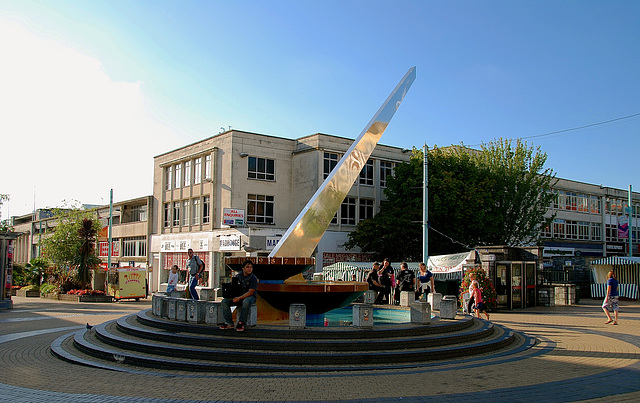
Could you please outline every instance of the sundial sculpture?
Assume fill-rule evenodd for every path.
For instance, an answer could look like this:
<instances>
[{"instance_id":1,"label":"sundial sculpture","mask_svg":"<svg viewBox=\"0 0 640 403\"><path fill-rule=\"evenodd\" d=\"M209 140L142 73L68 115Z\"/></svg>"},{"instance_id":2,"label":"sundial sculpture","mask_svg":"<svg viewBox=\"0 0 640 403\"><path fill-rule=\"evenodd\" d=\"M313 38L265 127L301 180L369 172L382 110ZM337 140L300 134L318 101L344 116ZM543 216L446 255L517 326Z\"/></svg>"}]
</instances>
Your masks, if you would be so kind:
<instances>
[{"instance_id":1,"label":"sundial sculpture","mask_svg":"<svg viewBox=\"0 0 640 403\"><path fill-rule=\"evenodd\" d=\"M287 318L290 303L304 303L308 314L319 314L348 305L368 289L368 284L361 282L305 281L301 273L315 264L315 260L311 256L329 225L371 154L415 79L415 67L412 67L406 74L312 197L285 233L268 257L248 258L254 262L254 273L260 281L258 289L259 305L258 316L276 320ZM240 263L247 258L232 257L224 260L233 270L240 270ZM268 305L261 304L260 299L264 300Z\"/></svg>"}]
</instances>

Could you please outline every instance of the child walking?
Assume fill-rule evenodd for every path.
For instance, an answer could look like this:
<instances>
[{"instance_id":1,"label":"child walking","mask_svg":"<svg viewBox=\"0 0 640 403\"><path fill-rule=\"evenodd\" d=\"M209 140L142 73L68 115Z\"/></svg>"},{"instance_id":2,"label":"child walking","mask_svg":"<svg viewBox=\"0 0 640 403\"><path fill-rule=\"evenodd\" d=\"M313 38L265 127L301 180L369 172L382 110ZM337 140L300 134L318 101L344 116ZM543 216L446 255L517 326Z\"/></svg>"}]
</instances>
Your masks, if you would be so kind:
<instances>
[{"instance_id":1,"label":"child walking","mask_svg":"<svg viewBox=\"0 0 640 403\"><path fill-rule=\"evenodd\" d=\"M481 288L476 284L477 285L473 287L473 297L475 302L474 309L476 316L476 317L481 318L480 314L482 311L485 315L487 320L489 320L489 315L486 311L484 307L484 305L482 297Z\"/></svg>"}]
</instances>

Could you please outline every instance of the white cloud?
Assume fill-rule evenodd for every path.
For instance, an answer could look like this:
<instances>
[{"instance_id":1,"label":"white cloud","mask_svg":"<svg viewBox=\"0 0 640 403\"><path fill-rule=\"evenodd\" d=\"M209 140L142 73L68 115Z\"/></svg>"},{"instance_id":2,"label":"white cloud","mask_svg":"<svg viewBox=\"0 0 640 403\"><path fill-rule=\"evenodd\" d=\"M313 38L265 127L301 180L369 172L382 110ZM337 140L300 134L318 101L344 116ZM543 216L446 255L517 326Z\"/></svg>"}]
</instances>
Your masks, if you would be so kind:
<instances>
[{"instance_id":1,"label":"white cloud","mask_svg":"<svg viewBox=\"0 0 640 403\"><path fill-rule=\"evenodd\" d=\"M152 192L153 156L176 147L177 138L170 129L158 123L150 113L141 82L114 82L102 69L101 63L56 40L41 36L10 20L0 18L0 51L3 61L0 65L0 127L3 168L0 172L0 193L11 194L10 211L4 205L2 217L25 214L32 210L35 190L36 208L60 205L62 200L78 200L84 203L108 203L109 188L114 188L114 199L120 200L148 195Z\"/></svg>"}]
</instances>

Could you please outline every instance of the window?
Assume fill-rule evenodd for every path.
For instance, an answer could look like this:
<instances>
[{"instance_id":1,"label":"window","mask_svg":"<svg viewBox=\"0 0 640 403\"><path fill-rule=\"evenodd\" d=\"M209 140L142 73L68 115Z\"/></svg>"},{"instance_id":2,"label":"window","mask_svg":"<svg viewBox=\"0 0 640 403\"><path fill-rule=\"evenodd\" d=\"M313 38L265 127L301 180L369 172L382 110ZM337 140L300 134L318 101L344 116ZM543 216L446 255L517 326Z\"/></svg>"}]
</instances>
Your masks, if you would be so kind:
<instances>
[{"instance_id":1,"label":"window","mask_svg":"<svg viewBox=\"0 0 640 403\"><path fill-rule=\"evenodd\" d=\"M544 238L552 238L551 226L549 225L548 225L542 229L541 233L541 237Z\"/></svg>"},{"instance_id":2,"label":"window","mask_svg":"<svg viewBox=\"0 0 640 403\"><path fill-rule=\"evenodd\" d=\"M174 178L175 188L177 189L181 187L181 164L178 164L174 166Z\"/></svg>"},{"instance_id":3,"label":"window","mask_svg":"<svg viewBox=\"0 0 640 403\"><path fill-rule=\"evenodd\" d=\"M394 165L392 162L388 161L380 161L380 186L383 187L387 187L387 184L388 178L392 176L393 172Z\"/></svg>"},{"instance_id":4,"label":"window","mask_svg":"<svg viewBox=\"0 0 640 403\"><path fill-rule=\"evenodd\" d=\"M173 226L179 226L180 224L180 202L174 202L173 205Z\"/></svg>"},{"instance_id":5,"label":"window","mask_svg":"<svg viewBox=\"0 0 640 403\"><path fill-rule=\"evenodd\" d=\"M583 194L578 194L577 197L577 210L580 212L588 213L589 211L589 198L587 195Z\"/></svg>"},{"instance_id":6,"label":"window","mask_svg":"<svg viewBox=\"0 0 640 403\"><path fill-rule=\"evenodd\" d=\"M170 203L165 203L164 206L164 227L169 227L171 222L171 214Z\"/></svg>"},{"instance_id":7,"label":"window","mask_svg":"<svg viewBox=\"0 0 640 403\"><path fill-rule=\"evenodd\" d=\"M253 194L249 194L247 198L247 222L253 223L270 224L274 224L274 196L270 196Z\"/></svg>"},{"instance_id":8,"label":"window","mask_svg":"<svg viewBox=\"0 0 640 403\"><path fill-rule=\"evenodd\" d=\"M374 165L373 160L369 159L365 164L362 169L359 175L359 183L363 185L369 185L373 186L373 184L374 178L373 180Z\"/></svg>"},{"instance_id":9,"label":"window","mask_svg":"<svg viewBox=\"0 0 640 403\"><path fill-rule=\"evenodd\" d=\"M564 238L565 236L565 225L564 220L554 220L553 225L553 236L556 238Z\"/></svg>"},{"instance_id":10,"label":"window","mask_svg":"<svg viewBox=\"0 0 640 403\"><path fill-rule=\"evenodd\" d=\"M591 239L594 241L602 241L601 225L598 223L591 223Z\"/></svg>"},{"instance_id":11,"label":"window","mask_svg":"<svg viewBox=\"0 0 640 403\"><path fill-rule=\"evenodd\" d=\"M565 203L564 208L567 210L572 211L576 211L577 209L577 197L576 193L570 192L565 192Z\"/></svg>"},{"instance_id":12,"label":"window","mask_svg":"<svg viewBox=\"0 0 640 403\"><path fill-rule=\"evenodd\" d=\"M599 197L595 196L591 196L590 201L591 214L600 214L601 208L601 201Z\"/></svg>"},{"instance_id":13,"label":"window","mask_svg":"<svg viewBox=\"0 0 640 403\"><path fill-rule=\"evenodd\" d=\"M123 257L146 257L146 237L141 237L137 237L123 238Z\"/></svg>"},{"instance_id":14,"label":"window","mask_svg":"<svg viewBox=\"0 0 640 403\"><path fill-rule=\"evenodd\" d=\"M200 184L202 179L202 167L201 163L202 159L201 157L195 159L194 164L194 184Z\"/></svg>"},{"instance_id":15,"label":"window","mask_svg":"<svg viewBox=\"0 0 640 403\"><path fill-rule=\"evenodd\" d=\"M184 186L187 187L191 185L191 161L186 161L185 163L184 176Z\"/></svg>"},{"instance_id":16,"label":"window","mask_svg":"<svg viewBox=\"0 0 640 403\"><path fill-rule=\"evenodd\" d=\"M189 211L190 200L185 200L183 201L182 216L182 225L185 226L189 225L189 216L190 218Z\"/></svg>"},{"instance_id":17,"label":"window","mask_svg":"<svg viewBox=\"0 0 640 403\"><path fill-rule=\"evenodd\" d=\"M589 240L589 235L590 223L588 222L578 222L578 239L583 240Z\"/></svg>"},{"instance_id":18,"label":"window","mask_svg":"<svg viewBox=\"0 0 640 403\"><path fill-rule=\"evenodd\" d=\"M263 158L253 157L248 157L248 178L250 179L267 180L271 181L275 180L275 160Z\"/></svg>"},{"instance_id":19,"label":"window","mask_svg":"<svg viewBox=\"0 0 640 403\"><path fill-rule=\"evenodd\" d=\"M171 190L172 180L172 168L173 167L169 166L165 168L165 190Z\"/></svg>"},{"instance_id":20,"label":"window","mask_svg":"<svg viewBox=\"0 0 640 403\"><path fill-rule=\"evenodd\" d=\"M211 179L211 155L206 155L205 158L205 179Z\"/></svg>"},{"instance_id":21,"label":"window","mask_svg":"<svg viewBox=\"0 0 640 403\"><path fill-rule=\"evenodd\" d=\"M139 205L135 206L132 206L127 209L128 216L129 220L128 222L138 222L147 221L147 206L145 205Z\"/></svg>"},{"instance_id":22,"label":"window","mask_svg":"<svg viewBox=\"0 0 640 403\"><path fill-rule=\"evenodd\" d=\"M192 209L192 225L195 225L200 224L200 198L196 198L192 200L193 204Z\"/></svg>"},{"instance_id":23,"label":"window","mask_svg":"<svg viewBox=\"0 0 640 403\"><path fill-rule=\"evenodd\" d=\"M374 200L368 199L360 199L359 202L359 215L358 219L359 221L363 221L365 220L373 217L374 209Z\"/></svg>"},{"instance_id":24,"label":"window","mask_svg":"<svg viewBox=\"0 0 640 403\"><path fill-rule=\"evenodd\" d=\"M356 225L356 199L348 197L344 199L344 200L341 206L340 223L346 225Z\"/></svg>"},{"instance_id":25,"label":"window","mask_svg":"<svg viewBox=\"0 0 640 403\"><path fill-rule=\"evenodd\" d=\"M210 196L204 196L202 206L203 210L202 215L202 222L205 223L209 223L210 221Z\"/></svg>"},{"instance_id":26,"label":"window","mask_svg":"<svg viewBox=\"0 0 640 403\"><path fill-rule=\"evenodd\" d=\"M578 235L577 233L577 229L578 227L577 222L567 220L565 225L566 237L568 239L577 239Z\"/></svg>"},{"instance_id":27,"label":"window","mask_svg":"<svg viewBox=\"0 0 640 403\"><path fill-rule=\"evenodd\" d=\"M328 176L329 176L330 172L334 169L338 162L338 157L339 157L337 153L331 153L325 152L324 155L324 171L323 171L325 180Z\"/></svg>"}]
</instances>

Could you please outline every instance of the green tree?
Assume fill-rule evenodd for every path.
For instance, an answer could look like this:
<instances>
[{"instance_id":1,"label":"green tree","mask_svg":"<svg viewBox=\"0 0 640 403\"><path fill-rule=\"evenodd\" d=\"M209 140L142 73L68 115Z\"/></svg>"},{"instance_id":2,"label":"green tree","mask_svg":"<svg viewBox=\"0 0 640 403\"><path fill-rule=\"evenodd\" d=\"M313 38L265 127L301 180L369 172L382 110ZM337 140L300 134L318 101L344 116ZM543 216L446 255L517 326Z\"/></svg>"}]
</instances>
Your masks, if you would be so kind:
<instances>
[{"instance_id":1,"label":"green tree","mask_svg":"<svg viewBox=\"0 0 640 403\"><path fill-rule=\"evenodd\" d=\"M91 211L74 208L68 209L54 209L52 210L56 225L51 234L47 234L41 241L42 255L46 258L55 266L66 271L75 271L78 282L84 285L88 283L85 273L78 275L79 269L84 270L83 264L87 264L90 270L93 264L98 261L87 258L92 255L97 259L95 255L95 245L93 251L88 255L82 255L87 252L88 245L91 235L85 226L88 225L95 231L92 242L95 244L95 234L97 234L101 228L100 221L93 219Z\"/></svg>"},{"instance_id":2,"label":"green tree","mask_svg":"<svg viewBox=\"0 0 640 403\"><path fill-rule=\"evenodd\" d=\"M28 284L40 286L44 275L45 269L49 267L49 261L45 258L40 256L32 259L25 265L26 269L26 277Z\"/></svg>"},{"instance_id":3,"label":"green tree","mask_svg":"<svg viewBox=\"0 0 640 403\"><path fill-rule=\"evenodd\" d=\"M535 242L541 228L551 222L552 217L544 217L553 196L551 187L555 180L551 171L543 167L547 156L538 149L534 149L519 141L514 146L508 141L500 140L484 145L480 151L459 147L434 148L428 152L429 194L429 250L432 255L460 252L479 245L500 244L514 246ZM350 235L345 247L350 248L358 246L365 252L374 254L376 258L387 256L393 259L422 260L422 204L423 153L415 148L411 160L397 166L385 192L388 201L382 203L380 212L370 220L362 221Z\"/></svg>"}]
</instances>

